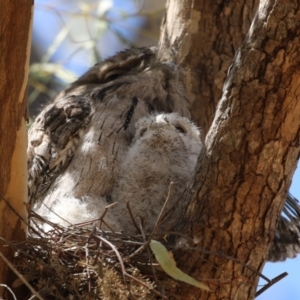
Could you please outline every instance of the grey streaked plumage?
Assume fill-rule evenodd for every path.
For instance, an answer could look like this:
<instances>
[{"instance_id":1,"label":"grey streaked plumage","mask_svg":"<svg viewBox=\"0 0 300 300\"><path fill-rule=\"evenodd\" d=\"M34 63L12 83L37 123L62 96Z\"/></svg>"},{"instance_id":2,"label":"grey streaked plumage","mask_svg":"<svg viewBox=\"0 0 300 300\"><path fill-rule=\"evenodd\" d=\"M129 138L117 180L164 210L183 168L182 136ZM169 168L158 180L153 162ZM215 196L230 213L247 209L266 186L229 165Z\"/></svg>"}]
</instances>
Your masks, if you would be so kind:
<instances>
[{"instance_id":1,"label":"grey streaked plumage","mask_svg":"<svg viewBox=\"0 0 300 300\"><path fill-rule=\"evenodd\" d=\"M69 87L60 93L52 103L42 111L29 131L28 159L29 177L29 202L37 212L53 221L59 222L64 224L75 223L99 217L100 213L107 204L106 199L111 196L112 189L119 172L119 167L124 153L128 148L135 133L134 125L137 120L155 111L166 112L177 112L183 116L190 116L184 90L179 81L179 72L176 66L172 63L156 61L156 48L140 48L125 51L96 65ZM53 211L61 216L69 222L63 222Z\"/></svg>"}]
</instances>

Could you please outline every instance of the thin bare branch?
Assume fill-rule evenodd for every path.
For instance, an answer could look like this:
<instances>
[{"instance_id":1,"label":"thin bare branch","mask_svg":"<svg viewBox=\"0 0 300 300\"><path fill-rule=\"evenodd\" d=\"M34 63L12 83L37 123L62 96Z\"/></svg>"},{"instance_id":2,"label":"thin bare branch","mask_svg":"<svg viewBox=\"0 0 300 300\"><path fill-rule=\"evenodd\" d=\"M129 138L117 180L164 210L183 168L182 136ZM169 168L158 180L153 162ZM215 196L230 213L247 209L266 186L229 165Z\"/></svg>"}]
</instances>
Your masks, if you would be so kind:
<instances>
[{"instance_id":1,"label":"thin bare branch","mask_svg":"<svg viewBox=\"0 0 300 300\"><path fill-rule=\"evenodd\" d=\"M3 260L9 267L17 276L28 288L38 299L43 300L44 300L33 288L26 279L25 279L23 275L19 273L17 269L13 266L9 260L5 257L1 251L0 252L0 256Z\"/></svg>"}]
</instances>

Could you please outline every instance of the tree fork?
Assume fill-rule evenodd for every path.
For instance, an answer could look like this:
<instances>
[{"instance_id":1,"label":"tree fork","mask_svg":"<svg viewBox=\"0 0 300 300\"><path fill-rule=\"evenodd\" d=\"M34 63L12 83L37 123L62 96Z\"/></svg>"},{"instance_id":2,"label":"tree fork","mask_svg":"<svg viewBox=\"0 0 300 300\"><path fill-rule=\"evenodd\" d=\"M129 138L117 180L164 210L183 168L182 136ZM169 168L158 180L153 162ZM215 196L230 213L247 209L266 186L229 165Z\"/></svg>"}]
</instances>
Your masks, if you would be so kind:
<instances>
[{"instance_id":1,"label":"tree fork","mask_svg":"<svg viewBox=\"0 0 300 300\"><path fill-rule=\"evenodd\" d=\"M161 30L159 46L160 50L160 56L163 58L170 53L170 48L175 54L175 61L183 70L183 80L188 92L192 115L202 130L202 132L205 136L211 125L215 113L216 107L222 95L223 84L229 67L236 52L242 43L247 34L259 2L258 0L233 1L210 1L198 0L194 1L188 0L179 1L169 0L167 3L167 7Z\"/></svg>"},{"instance_id":2,"label":"tree fork","mask_svg":"<svg viewBox=\"0 0 300 300\"><path fill-rule=\"evenodd\" d=\"M300 105L299 98L300 58L300 9L297 1L261 1L247 36L240 49L237 51L223 87L223 93L215 112L205 106L208 102L200 96L192 98L200 104L193 103L194 115L204 116L204 121L200 120L199 125L210 125L209 120L215 115L206 137L206 154L202 159L196 180L195 188L197 192L189 207L185 233L200 240L198 247L230 255L255 268L259 271L263 268L269 245L273 238L276 224L284 203L286 193L290 185L299 154L299 145ZM189 299L253 299L259 278L248 270L224 257L206 256L191 251L184 255L178 255L178 263L195 278L204 280L208 278L220 280L220 284L215 286L215 292L209 293L181 285L179 293ZM169 41L169 47L178 48L176 59L179 63L184 61L183 49L187 49L193 42L180 42L180 38L189 36L184 27L179 35L171 36L179 31L168 30L168 36L162 37L161 48ZM195 62L195 56L190 66L190 74L201 72L198 68L201 64ZM191 18L189 28L193 27L192 22L200 23L201 14L198 19ZM168 1L173 11L178 2ZM215 98L211 96L207 98L212 106ZM215 76L221 70L215 69ZM187 85L189 93L192 85ZM165 19L169 18L169 9ZM198 90L202 82L198 81Z\"/></svg>"}]
</instances>

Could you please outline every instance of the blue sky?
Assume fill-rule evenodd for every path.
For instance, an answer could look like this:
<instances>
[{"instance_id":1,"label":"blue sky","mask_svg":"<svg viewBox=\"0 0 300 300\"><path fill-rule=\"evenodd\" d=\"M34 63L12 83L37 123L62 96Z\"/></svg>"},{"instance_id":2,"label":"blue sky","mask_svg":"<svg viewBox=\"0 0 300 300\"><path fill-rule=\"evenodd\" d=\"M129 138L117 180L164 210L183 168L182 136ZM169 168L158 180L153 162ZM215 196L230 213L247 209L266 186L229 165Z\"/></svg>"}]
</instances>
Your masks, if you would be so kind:
<instances>
[{"instance_id":1,"label":"blue sky","mask_svg":"<svg viewBox=\"0 0 300 300\"><path fill-rule=\"evenodd\" d=\"M288 272L289 276L280 281L256 299L263 300L287 300L300 300L300 256L295 259L290 259L284 262L278 263L267 263L262 273L271 279L284 272ZM44 54L49 47L53 42L59 33L64 22L59 15L53 12L47 3L56 5L59 2L40 0L35 1L36 8L34 18L33 39L40 53ZM82 39L84 34L79 30L83 28L77 28L78 32L72 33L72 39L64 38L61 32L62 39L51 56L50 61L61 62L66 68L70 69L79 75L83 73L87 69L90 64L89 50L88 48L84 51L80 51ZM143 22L142 18L133 17L135 18L127 18L126 21L118 21L114 23L108 32L104 33L99 48L98 48L104 58L124 48L124 44L120 44L119 39L111 32L117 29L126 38L134 39L136 33L132 28ZM300 171L296 170L290 190L294 196L300 199ZM132 1L123 1L119 0L111 3L125 10L131 11L135 8L127 6ZM117 20L119 15L119 11L110 12L110 17ZM69 10L70 6L62 5L62 8ZM109 1L102 1L106 5L110 5ZM99 24L100 30L103 24ZM76 9L72 12L76 14ZM70 20L70 17L65 20ZM103 30L106 29L104 25Z\"/></svg>"},{"instance_id":2,"label":"blue sky","mask_svg":"<svg viewBox=\"0 0 300 300\"><path fill-rule=\"evenodd\" d=\"M91 58L93 54L92 48L95 44L97 49L97 54L101 53L99 59L103 59L129 46L120 42L122 38L127 41L134 41L138 31L134 28L139 28L145 18L134 15L135 7L132 1L108 0L98 0L88 1L94 3L93 10L89 10L85 5L81 4L80 6L70 5L68 1L64 0L53 1L37 0L35 6L33 33L33 39L40 54L45 54L51 44L53 52L47 61L58 62L68 69L74 71L77 75L81 75L89 67L95 63ZM108 23L104 20L107 18L112 21ZM102 6L97 6L100 2ZM72 4L76 3L75 0Z\"/></svg>"},{"instance_id":3,"label":"blue sky","mask_svg":"<svg viewBox=\"0 0 300 300\"><path fill-rule=\"evenodd\" d=\"M277 283L256 299L263 300L270 300L268 299L277 300L287 300L285 299L294 300L300 300L300 254L298 257L294 259L289 259L283 262L277 263L267 263L263 271L264 275L271 279L275 277L284 272L288 272L289 275ZM291 193L298 199L300 199L300 171L298 167L294 175L292 185L290 189Z\"/></svg>"}]
</instances>

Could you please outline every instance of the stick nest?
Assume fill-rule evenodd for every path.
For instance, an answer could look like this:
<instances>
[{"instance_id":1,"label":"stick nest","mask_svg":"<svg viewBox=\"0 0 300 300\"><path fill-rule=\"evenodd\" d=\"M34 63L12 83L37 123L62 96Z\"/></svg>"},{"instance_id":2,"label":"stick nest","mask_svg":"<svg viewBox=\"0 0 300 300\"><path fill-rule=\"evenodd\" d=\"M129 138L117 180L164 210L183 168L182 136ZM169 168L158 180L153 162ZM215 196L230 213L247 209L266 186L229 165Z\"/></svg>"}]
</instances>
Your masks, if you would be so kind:
<instances>
[{"instance_id":1,"label":"stick nest","mask_svg":"<svg viewBox=\"0 0 300 300\"><path fill-rule=\"evenodd\" d=\"M91 224L78 225L70 227L65 227L50 223L34 212L30 210L30 223L49 223L54 229L46 233L36 226L29 226L29 236L25 242L9 243L15 254L14 266L34 288L43 299L104 299L108 300L127 299L168 299L177 283L171 279L166 279L166 274L162 274L149 249L148 242L149 238L144 235L127 236L117 232L101 230ZM14 288L24 283L19 277L14 283ZM152 235L151 239L160 239L162 236ZM26 299L38 299L30 294Z\"/></svg>"}]
</instances>

